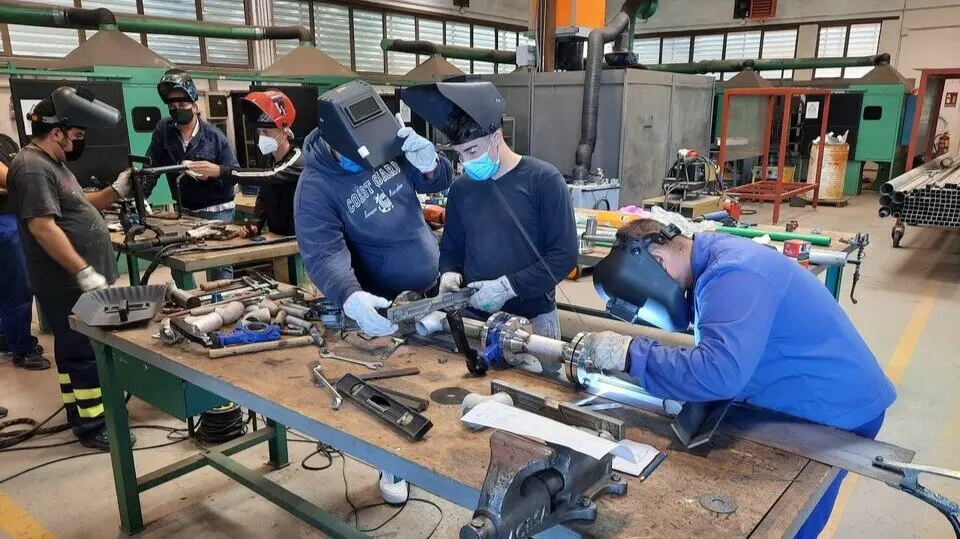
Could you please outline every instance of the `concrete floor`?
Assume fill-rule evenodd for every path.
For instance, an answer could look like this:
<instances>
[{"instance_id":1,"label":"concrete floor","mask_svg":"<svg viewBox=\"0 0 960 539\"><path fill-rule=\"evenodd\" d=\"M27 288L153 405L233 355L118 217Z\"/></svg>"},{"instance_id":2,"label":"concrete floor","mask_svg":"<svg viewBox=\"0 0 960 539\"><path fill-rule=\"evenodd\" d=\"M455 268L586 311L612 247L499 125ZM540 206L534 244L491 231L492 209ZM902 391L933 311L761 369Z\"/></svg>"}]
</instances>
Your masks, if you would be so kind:
<instances>
[{"instance_id":1,"label":"concrete floor","mask_svg":"<svg viewBox=\"0 0 960 539\"><path fill-rule=\"evenodd\" d=\"M889 411L880 439L916 449L918 462L960 469L960 384L960 336L960 233L908 228L902 250L890 247L890 221L876 219L876 198L869 194L857 198L847 208L785 209L781 220L796 219L803 225L843 231L867 231L873 236L854 306L846 296L840 300L898 388L898 400ZM0 484L0 537L118 537L118 521L109 458L102 454L57 463ZM286 537L317 536L317 532L213 470L200 470L142 495L148 537ZM954 537L943 518L927 505L870 480L848 479L824 537ZM328 470L317 472L302 470L298 462L315 448L312 443L291 443L291 467L268 474L274 481L341 517L351 511L344 496L342 466L346 464L351 498L355 504L377 502L376 471L353 459L336 459ZM55 371L28 373L14 369L6 357L0 359L0 403L9 408L11 417L45 417L59 405ZM376 535L390 537L426 537L440 517L436 509L414 503ZM62 447L0 454L0 479L45 461L85 452L74 444ZM135 453L140 474L167 464L196 451L190 441ZM468 520L470 511L439 500L415 488L414 496L438 501L444 516L434 537L456 537L460 525ZM588 278L577 283L565 282L559 300L595 307L599 305ZM132 424L183 427L135 399L130 406ZM168 442L164 431L137 428L138 448ZM927 485L960 500L960 482L925 478ZM256 468L266 461L266 448L254 448L239 455L239 461ZM381 522L396 510L379 508L363 514L364 527ZM760 213L746 218L769 224L770 206L753 205ZM51 443L71 439L62 433L33 443ZM845 274L845 294L849 293L851 271ZM154 282L163 282L165 275L157 275Z\"/></svg>"}]
</instances>

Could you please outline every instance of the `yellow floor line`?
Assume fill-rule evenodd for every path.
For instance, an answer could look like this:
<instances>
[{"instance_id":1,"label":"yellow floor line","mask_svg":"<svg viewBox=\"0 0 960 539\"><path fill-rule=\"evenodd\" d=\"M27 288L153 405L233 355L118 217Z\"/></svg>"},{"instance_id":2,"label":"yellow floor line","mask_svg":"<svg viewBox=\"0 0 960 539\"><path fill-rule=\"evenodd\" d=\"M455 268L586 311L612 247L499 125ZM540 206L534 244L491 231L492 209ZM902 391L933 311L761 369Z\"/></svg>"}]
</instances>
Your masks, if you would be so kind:
<instances>
[{"instance_id":1,"label":"yellow floor line","mask_svg":"<svg viewBox=\"0 0 960 539\"><path fill-rule=\"evenodd\" d=\"M11 499L0 492L0 529L13 538L22 539L55 539L56 536L44 527L29 514Z\"/></svg>"},{"instance_id":2,"label":"yellow floor line","mask_svg":"<svg viewBox=\"0 0 960 539\"><path fill-rule=\"evenodd\" d=\"M939 283L932 281L925 289L921 300L915 309L900 337L892 355L884 370L887 376L895 387L899 385L910 362L931 314L939 289ZM829 521L820 536L821 539L832 539L838 528L841 520L858 482L860 476L854 475L848 477L843 483Z\"/></svg>"}]
</instances>

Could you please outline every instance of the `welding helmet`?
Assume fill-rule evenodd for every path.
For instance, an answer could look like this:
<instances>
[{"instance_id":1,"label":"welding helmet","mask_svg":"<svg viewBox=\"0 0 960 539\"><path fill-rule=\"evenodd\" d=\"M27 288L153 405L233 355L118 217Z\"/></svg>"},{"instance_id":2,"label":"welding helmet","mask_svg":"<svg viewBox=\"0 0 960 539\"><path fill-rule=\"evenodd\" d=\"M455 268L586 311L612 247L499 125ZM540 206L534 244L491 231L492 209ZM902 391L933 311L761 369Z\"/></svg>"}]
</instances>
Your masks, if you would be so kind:
<instances>
[{"instance_id":1,"label":"welding helmet","mask_svg":"<svg viewBox=\"0 0 960 539\"><path fill-rule=\"evenodd\" d=\"M257 127L262 128L272 128L287 129L292 126L296 117L296 111L290 98L281 91L274 89L263 91L254 91L245 96L241 102L242 111L246 119Z\"/></svg>"},{"instance_id":2,"label":"welding helmet","mask_svg":"<svg viewBox=\"0 0 960 539\"><path fill-rule=\"evenodd\" d=\"M318 128L324 140L342 156L368 170L373 170L387 163L402 153L402 139L396 135L398 130L402 127L373 87L361 80L355 80L328 91L318 98L317 107Z\"/></svg>"},{"instance_id":3,"label":"welding helmet","mask_svg":"<svg viewBox=\"0 0 960 539\"><path fill-rule=\"evenodd\" d=\"M502 117L506 104L505 98L491 82L440 82L412 86L401 90L401 98L414 112L440 131L455 145L464 143L496 132L502 125ZM457 111L461 111L476 123L475 129L453 131L448 121Z\"/></svg>"},{"instance_id":4,"label":"welding helmet","mask_svg":"<svg viewBox=\"0 0 960 539\"><path fill-rule=\"evenodd\" d=\"M662 245L681 234L679 228L672 224L664 226L659 232L648 234L640 238L626 240L618 237L607 256L595 266L593 278L597 292L606 302L607 311L615 317L633 323L643 321L665 330L674 332L688 330L690 323L690 310L685 291L650 253L649 249L652 244Z\"/></svg>"},{"instance_id":5,"label":"welding helmet","mask_svg":"<svg viewBox=\"0 0 960 539\"><path fill-rule=\"evenodd\" d=\"M117 124L122 116L118 109L97 99L92 91L84 87L61 86L51 93L48 103L52 103L54 114L50 115L43 115L36 113L38 109L50 110L49 105L42 107L35 106L33 110L28 114L27 119L32 122L66 126L78 128L106 128Z\"/></svg>"},{"instance_id":6,"label":"welding helmet","mask_svg":"<svg viewBox=\"0 0 960 539\"><path fill-rule=\"evenodd\" d=\"M166 71L156 86L162 101L166 104L170 104L169 94L175 90L179 90L185 93L189 102L196 102L198 99L198 91L191 76L181 69L176 68Z\"/></svg>"}]
</instances>

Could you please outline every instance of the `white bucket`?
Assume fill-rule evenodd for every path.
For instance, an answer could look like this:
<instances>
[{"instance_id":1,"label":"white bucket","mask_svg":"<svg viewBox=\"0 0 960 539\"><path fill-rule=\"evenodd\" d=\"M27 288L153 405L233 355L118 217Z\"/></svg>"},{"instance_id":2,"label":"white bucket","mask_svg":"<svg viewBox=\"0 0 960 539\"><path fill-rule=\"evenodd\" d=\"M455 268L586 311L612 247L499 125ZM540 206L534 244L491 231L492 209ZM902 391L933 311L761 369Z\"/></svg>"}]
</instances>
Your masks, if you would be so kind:
<instances>
[{"instance_id":1,"label":"white bucket","mask_svg":"<svg viewBox=\"0 0 960 539\"><path fill-rule=\"evenodd\" d=\"M823 157L824 165L821 172L819 198L826 200L838 200L843 198L844 183L849 151L849 144L828 144L824 146ZM811 144L810 158L806 181L810 183L816 182L816 171L818 167L819 147L815 144Z\"/></svg>"}]
</instances>

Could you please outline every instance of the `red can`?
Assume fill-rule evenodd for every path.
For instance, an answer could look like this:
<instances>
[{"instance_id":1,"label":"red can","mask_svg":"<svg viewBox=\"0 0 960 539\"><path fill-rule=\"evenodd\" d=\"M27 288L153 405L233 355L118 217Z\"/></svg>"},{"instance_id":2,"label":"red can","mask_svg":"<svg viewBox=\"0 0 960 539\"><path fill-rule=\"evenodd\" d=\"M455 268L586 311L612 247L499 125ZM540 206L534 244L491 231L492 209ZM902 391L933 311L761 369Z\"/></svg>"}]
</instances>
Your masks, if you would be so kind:
<instances>
[{"instance_id":1,"label":"red can","mask_svg":"<svg viewBox=\"0 0 960 539\"><path fill-rule=\"evenodd\" d=\"M802 265L807 266L809 262L811 243L804 240L791 239L784 241L783 254L798 261Z\"/></svg>"}]
</instances>

